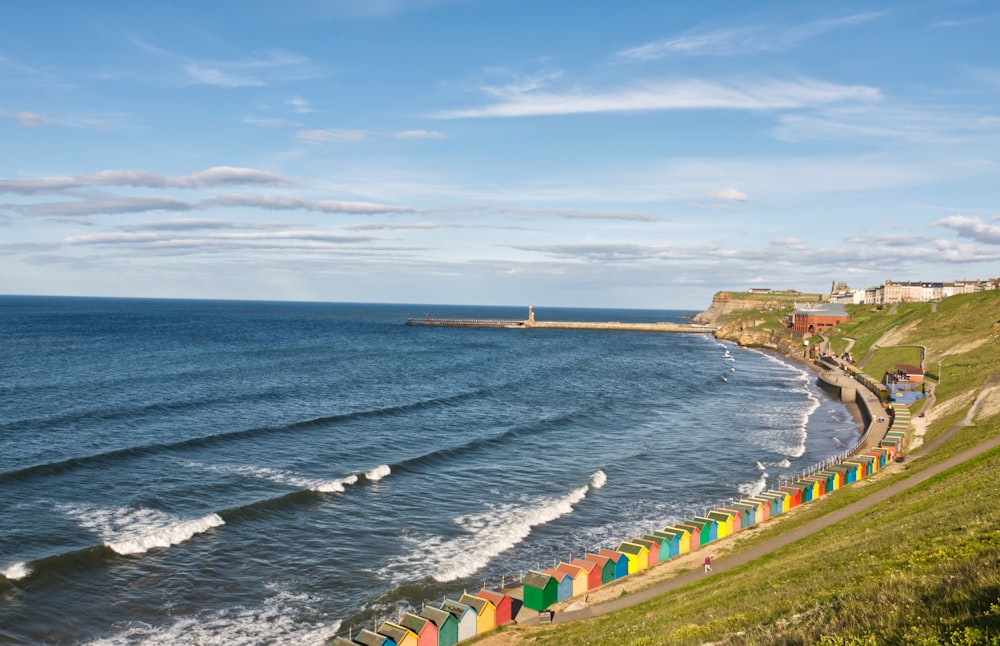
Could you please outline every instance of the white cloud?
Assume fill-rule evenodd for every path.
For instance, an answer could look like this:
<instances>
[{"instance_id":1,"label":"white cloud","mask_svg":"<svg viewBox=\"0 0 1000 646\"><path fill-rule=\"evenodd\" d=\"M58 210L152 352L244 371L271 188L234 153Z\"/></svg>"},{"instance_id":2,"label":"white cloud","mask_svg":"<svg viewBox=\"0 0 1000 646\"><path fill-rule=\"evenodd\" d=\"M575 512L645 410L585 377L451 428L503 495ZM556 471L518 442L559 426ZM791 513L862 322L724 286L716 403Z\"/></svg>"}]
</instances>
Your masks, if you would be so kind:
<instances>
[{"instance_id":1,"label":"white cloud","mask_svg":"<svg viewBox=\"0 0 1000 646\"><path fill-rule=\"evenodd\" d=\"M225 195L202 201L202 206L234 206L258 208L269 210L301 210L328 213L339 213L359 215L405 213L413 213L417 210L409 207L386 205L367 202L363 202L328 200L309 200L288 196Z\"/></svg>"},{"instance_id":2,"label":"white cloud","mask_svg":"<svg viewBox=\"0 0 1000 646\"><path fill-rule=\"evenodd\" d=\"M304 114L313 112L313 110L308 102L304 99L296 95L291 96L286 102L293 108L296 113Z\"/></svg>"},{"instance_id":3,"label":"white cloud","mask_svg":"<svg viewBox=\"0 0 1000 646\"><path fill-rule=\"evenodd\" d=\"M394 136L399 139L438 139L446 137L443 133L433 130L428 130L419 129L415 130L397 131Z\"/></svg>"},{"instance_id":4,"label":"white cloud","mask_svg":"<svg viewBox=\"0 0 1000 646\"><path fill-rule=\"evenodd\" d=\"M959 236L972 239L978 242L993 245L1000 245L1000 226L986 224L981 219L966 216L952 215L935 222L935 225L955 231Z\"/></svg>"},{"instance_id":5,"label":"white cloud","mask_svg":"<svg viewBox=\"0 0 1000 646\"><path fill-rule=\"evenodd\" d=\"M355 142L362 141L368 138L371 133L365 130L353 129L327 128L329 129L321 129L303 130L297 133L297 138L300 142L313 144L317 144L335 142Z\"/></svg>"},{"instance_id":6,"label":"white cloud","mask_svg":"<svg viewBox=\"0 0 1000 646\"><path fill-rule=\"evenodd\" d=\"M709 194L719 200L730 201L737 201L744 202L749 200L749 197L744 192L734 188L726 188L714 191Z\"/></svg>"},{"instance_id":7,"label":"white cloud","mask_svg":"<svg viewBox=\"0 0 1000 646\"><path fill-rule=\"evenodd\" d=\"M786 81L764 79L753 83L741 82L726 84L695 80L668 82L651 82L613 91L526 92L507 88L501 102L481 107L441 112L433 116L444 119L529 116L667 110L720 109L752 111L797 108L847 101L873 102L883 97L877 88L857 85L848 86L812 80Z\"/></svg>"}]
</instances>

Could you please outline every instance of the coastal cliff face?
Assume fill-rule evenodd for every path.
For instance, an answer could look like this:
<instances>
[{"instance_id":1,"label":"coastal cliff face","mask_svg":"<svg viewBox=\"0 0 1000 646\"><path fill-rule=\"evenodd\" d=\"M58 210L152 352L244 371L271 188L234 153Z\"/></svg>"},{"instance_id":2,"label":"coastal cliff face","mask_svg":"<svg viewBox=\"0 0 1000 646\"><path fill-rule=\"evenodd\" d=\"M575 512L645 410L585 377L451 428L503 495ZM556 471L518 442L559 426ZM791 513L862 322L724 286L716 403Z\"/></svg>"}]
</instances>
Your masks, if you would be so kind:
<instances>
[{"instance_id":1,"label":"coastal cliff face","mask_svg":"<svg viewBox=\"0 0 1000 646\"><path fill-rule=\"evenodd\" d=\"M782 326L776 326L772 324L781 318L781 312L788 309L788 299L759 297L743 298L729 292L720 292L715 295L709 307L692 319L694 323L717 325L716 338L733 342L739 345L769 349L789 357L802 356L801 338Z\"/></svg>"},{"instance_id":2,"label":"coastal cliff face","mask_svg":"<svg viewBox=\"0 0 1000 646\"><path fill-rule=\"evenodd\" d=\"M756 327L748 327L745 321L737 320L722 324L715 333L716 338L734 342L741 346L757 347L770 349L786 356L792 356L797 352L801 357L801 340L795 337L790 331L783 329Z\"/></svg>"},{"instance_id":3,"label":"coastal cliff face","mask_svg":"<svg viewBox=\"0 0 1000 646\"><path fill-rule=\"evenodd\" d=\"M718 325L735 313L750 310L764 312L778 309L785 305L782 301L775 299L749 298L740 298L729 292L720 292L714 295L712 302L708 308L691 319L695 323L703 324Z\"/></svg>"}]
</instances>

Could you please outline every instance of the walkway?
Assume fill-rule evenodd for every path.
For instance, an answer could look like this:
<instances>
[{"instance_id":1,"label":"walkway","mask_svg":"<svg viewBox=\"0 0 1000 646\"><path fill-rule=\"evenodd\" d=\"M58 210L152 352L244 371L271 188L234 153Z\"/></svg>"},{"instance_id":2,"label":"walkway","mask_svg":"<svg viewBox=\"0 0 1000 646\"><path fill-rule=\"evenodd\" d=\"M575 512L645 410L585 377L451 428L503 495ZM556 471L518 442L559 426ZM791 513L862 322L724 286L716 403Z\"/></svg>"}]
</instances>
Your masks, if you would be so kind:
<instances>
[{"instance_id":1,"label":"walkway","mask_svg":"<svg viewBox=\"0 0 1000 646\"><path fill-rule=\"evenodd\" d=\"M748 563L872 507L943 472L1000 446L1000 436L992 439L892 484L857 501L784 534L765 541L744 552L717 560L713 558L712 567L715 575ZM621 597L587 607L559 612L552 619L554 623L574 621L598 616L650 600L665 593L702 579L706 576L699 567L673 578ZM999 374L984 385L964 419L956 424L939 439L915 453L915 457L927 453L952 437L962 428L972 424L976 414L984 399L1000 380ZM518 624L527 625L538 623L536 615L518 619Z\"/></svg>"}]
</instances>

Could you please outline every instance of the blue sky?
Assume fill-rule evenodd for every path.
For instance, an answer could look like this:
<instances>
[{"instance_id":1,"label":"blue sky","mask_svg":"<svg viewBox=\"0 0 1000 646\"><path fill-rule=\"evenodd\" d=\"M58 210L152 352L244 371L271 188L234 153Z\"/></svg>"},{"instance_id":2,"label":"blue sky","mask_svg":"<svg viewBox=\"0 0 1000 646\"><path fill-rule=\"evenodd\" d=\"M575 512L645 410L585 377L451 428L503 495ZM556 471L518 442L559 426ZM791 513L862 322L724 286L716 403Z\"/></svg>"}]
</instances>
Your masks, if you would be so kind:
<instances>
[{"instance_id":1,"label":"blue sky","mask_svg":"<svg viewBox=\"0 0 1000 646\"><path fill-rule=\"evenodd\" d=\"M949 280L1000 276L1000 5L994 2L707 2L535 0L327 0L79 3L42 0L5 5L0 40L0 293L339 301L663 308L700 308L719 290L764 287L826 291L834 279L858 288L893 280Z\"/></svg>"}]
</instances>

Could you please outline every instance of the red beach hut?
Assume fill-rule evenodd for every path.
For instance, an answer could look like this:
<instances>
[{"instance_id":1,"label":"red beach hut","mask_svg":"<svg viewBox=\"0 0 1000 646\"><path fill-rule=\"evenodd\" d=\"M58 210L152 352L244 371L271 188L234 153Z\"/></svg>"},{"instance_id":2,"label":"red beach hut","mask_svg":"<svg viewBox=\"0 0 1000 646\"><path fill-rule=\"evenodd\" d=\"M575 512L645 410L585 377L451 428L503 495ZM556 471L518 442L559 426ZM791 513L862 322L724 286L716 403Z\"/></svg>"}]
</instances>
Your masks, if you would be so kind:
<instances>
[{"instance_id":1,"label":"red beach hut","mask_svg":"<svg viewBox=\"0 0 1000 646\"><path fill-rule=\"evenodd\" d=\"M488 590L484 588L479 590L476 596L486 599L493 603L495 607L495 625L499 626L509 622L513 619L513 599L509 595L502 593Z\"/></svg>"}]
</instances>

